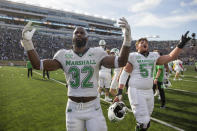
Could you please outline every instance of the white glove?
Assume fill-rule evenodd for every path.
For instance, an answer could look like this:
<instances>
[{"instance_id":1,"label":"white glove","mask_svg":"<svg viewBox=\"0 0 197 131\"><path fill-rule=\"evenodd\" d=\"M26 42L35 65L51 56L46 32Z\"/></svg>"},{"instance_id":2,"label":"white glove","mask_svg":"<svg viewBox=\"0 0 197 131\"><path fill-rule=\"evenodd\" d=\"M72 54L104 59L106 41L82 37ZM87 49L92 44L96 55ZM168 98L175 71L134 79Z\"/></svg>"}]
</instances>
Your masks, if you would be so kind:
<instances>
[{"instance_id":1,"label":"white glove","mask_svg":"<svg viewBox=\"0 0 197 131\"><path fill-rule=\"evenodd\" d=\"M131 44L131 40L132 40L131 36L131 32L130 27L126 19L124 17L119 19L121 21L118 22L119 26L123 29L122 30L124 37L123 45L125 46L129 46L130 48Z\"/></svg>"},{"instance_id":2,"label":"white glove","mask_svg":"<svg viewBox=\"0 0 197 131\"><path fill-rule=\"evenodd\" d=\"M32 22L30 20L25 26L22 32L22 37L21 44L24 48L26 51L31 50L35 49L34 48L34 46L32 42L32 38L34 33L35 33L36 29L31 26Z\"/></svg>"}]
</instances>

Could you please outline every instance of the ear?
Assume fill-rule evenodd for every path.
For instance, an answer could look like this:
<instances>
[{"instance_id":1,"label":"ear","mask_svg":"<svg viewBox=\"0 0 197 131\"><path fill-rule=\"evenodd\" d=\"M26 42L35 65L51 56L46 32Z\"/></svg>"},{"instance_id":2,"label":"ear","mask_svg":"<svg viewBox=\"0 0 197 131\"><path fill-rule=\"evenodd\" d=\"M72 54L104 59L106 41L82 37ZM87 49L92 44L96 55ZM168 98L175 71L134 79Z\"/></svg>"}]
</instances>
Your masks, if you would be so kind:
<instances>
[{"instance_id":1,"label":"ear","mask_svg":"<svg viewBox=\"0 0 197 131\"><path fill-rule=\"evenodd\" d=\"M86 38L86 41L88 41L88 35Z\"/></svg>"},{"instance_id":2,"label":"ear","mask_svg":"<svg viewBox=\"0 0 197 131\"><path fill-rule=\"evenodd\" d=\"M138 50L138 45L136 45L136 50Z\"/></svg>"}]
</instances>

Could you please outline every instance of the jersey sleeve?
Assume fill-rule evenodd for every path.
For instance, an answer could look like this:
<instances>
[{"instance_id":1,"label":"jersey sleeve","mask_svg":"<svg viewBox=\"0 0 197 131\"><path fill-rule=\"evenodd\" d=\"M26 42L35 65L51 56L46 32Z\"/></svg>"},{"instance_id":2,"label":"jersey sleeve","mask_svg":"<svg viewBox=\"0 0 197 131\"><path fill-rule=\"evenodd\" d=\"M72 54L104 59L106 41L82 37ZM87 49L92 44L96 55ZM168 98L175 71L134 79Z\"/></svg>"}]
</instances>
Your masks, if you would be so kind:
<instances>
[{"instance_id":1,"label":"jersey sleeve","mask_svg":"<svg viewBox=\"0 0 197 131\"><path fill-rule=\"evenodd\" d=\"M157 65L157 68L163 70L164 66L162 65Z\"/></svg>"},{"instance_id":2,"label":"jersey sleeve","mask_svg":"<svg viewBox=\"0 0 197 131\"><path fill-rule=\"evenodd\" d=\"M57 51L54 56L53 59L54 59L61 63L62 66L63 64L63 60L65 52L65 49L60 49L62 50Z\"/></svg>"},{"instance_id":3,"label":"jersey sleeve","mask_svg":"<svg viewBox=\"0 0 197 131\"><path fill-rule=\"evenodd\" d=\"M159 53L157 52L153 52L153 54L156 60L160 57Z\"/></svg>"},{"instance_id":4,"label":"jersey sleeve","mask_svg":"<svg viewBox=\"0 0 197 131\"><path fill-rule=\"evenodd\" d=\"M104 57L108 56L107 52L101 47L96 47L95 50L95 52L99 53L97 54L97 58L100 62Z\"/></svg>"},{"instance_id":5,"label":"jersey sleeve","mask_svg":"<svg viewBox=\"0 0 197 131\"><path fill-rule=\"evenodd\" d=\"M130 53L129 55L128 62L132 64L133 63L135 62L135 54L134 53Z\"/></svg>"}]
</instances>

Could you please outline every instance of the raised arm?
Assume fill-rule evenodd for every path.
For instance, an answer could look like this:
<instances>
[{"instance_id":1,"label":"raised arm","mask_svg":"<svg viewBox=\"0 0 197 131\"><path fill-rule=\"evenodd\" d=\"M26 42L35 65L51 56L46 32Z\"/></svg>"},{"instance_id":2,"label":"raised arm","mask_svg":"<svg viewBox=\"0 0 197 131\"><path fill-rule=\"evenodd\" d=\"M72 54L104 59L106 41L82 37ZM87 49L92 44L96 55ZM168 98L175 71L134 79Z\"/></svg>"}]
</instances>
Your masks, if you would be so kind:
<instances>
[{"instance_id":1,"label":"raised arm","mask_svg":"<svg viewBox=\"0 0 197 131\"><path fill-rule=\"evenodd\" d=\"M188 43L191 38L187 36L189 32L188 30L184 35L182 35L181 39L177 46L174 50L169 53L171 54L160 56L159 59L158 58L157 63L158 65L162 65L167 63L171 61L176 59L181 52L184 46Z\"/></svg>"},{"instance_id":2,"label":"raised arm","mask_svg":"<svg viewBox=\"0 0 197 131\"><path fill-rule=\"evenodd\" d=\"M34 69L40 70L44 69L50 71L56 70L60 68L61 68L61 64L56 60L50 59L52 60L40 60L40 58L38 54L34 48L34 46L32 40L33 34L35 33L36 29L31 26L32 22L30 21L24 28L22 32L22 38L21 43L28 55L29 59L30 60L32 65Z\"/></svg>"},{"instance_id":3,"label":"raised arm","mask_svg":"<svg viewBox=\"0 0 197 131\"><path fill-rule=\"evenodd\" d=\"M119 24L122 29L124 37L123 43L120 51L120 55L119 57L117 56L107 56L101 61L101 65L102 65L108 68L113 68L122 67L126 65L130 51L131 41L131 32L130 27L126 19L125 18L121 18Z\"/></svg>"}]
</instances>

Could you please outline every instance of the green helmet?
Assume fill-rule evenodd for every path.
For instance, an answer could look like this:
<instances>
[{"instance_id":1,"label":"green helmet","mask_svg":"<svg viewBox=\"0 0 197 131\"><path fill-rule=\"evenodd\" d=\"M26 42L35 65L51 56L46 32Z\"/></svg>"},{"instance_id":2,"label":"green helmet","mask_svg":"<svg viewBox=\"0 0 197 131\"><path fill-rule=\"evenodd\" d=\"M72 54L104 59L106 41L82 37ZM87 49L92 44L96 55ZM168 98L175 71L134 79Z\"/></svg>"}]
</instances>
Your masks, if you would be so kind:
<instances>
[{"instance_id":1,"label":"green helmet","mask_svg":"<svg viewBox=\"0 0 197 131\"><path fill-rule=\"evenodd\" d=\"M120 55L119 54L119 49L115 48L114 48L112 49L111 49L110 53L115 53L116 56Z\"/></svg>"}]
</instances>

